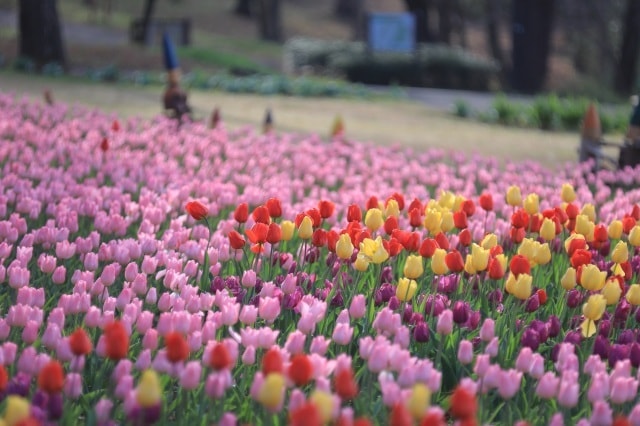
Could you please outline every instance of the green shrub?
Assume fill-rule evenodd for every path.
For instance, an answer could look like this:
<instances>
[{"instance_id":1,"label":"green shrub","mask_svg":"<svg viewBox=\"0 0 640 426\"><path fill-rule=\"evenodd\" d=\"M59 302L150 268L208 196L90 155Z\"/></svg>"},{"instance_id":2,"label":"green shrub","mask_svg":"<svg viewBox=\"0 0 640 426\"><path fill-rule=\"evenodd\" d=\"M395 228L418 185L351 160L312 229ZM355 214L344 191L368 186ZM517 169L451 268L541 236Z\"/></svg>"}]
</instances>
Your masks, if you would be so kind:
<instances>
[{"instance_id":1,"label":"green shrub","mask_svg":"<svg viewBox=\"0 0 640 426\"><path fill-rule=\"evenodd\" d=\"M559 118L562 128L566 130L575 130L580 128L584 115L589 103L588 99L582 98L575 99L573 98L570 98L562 100L562 107L559 111Z\"/></svg>"},{"instance_id":2,"label":"green shrub","mask_svg":"<svg viewBox=\"0 0 640 426\"><path fill-rule=\"evenodd\" d=\"M531 117L540 129L545 130L550 130L556 128L559 121L560 113L562 107L558 98L554 93L550 95L536 97L531 108Z\"/></svg>"},{"instance_id":3,"label":"green shrub","mask_svg":"<svg viewBox=\"0 0 640 426\"><path fill-rule=\"evenodd\" d=\"M470 108L467 102L463 100L459 99L455 101L454 106L454 114L459 117L461 118L465 118L469 117L470 113Z\"/></svg>"},{"instance_id":4,"label":"green shrub","mask_svg":"<svg viewBox=\"0 0 640 426\"><path fill-rule=\"evenodd\" d=\"M289 41L285 46L284 52L285 69L291 72L299 72L309 69L318 74L345 76L349 81L377 85L398 85L478 90L487 90L499 69L496 63L476 57L461 49L444 45L426 44L420 45L414 54L384 53L368 52L363 42L327 41L297 38Z\"/></svg>"},{"instance_id":5,"label":"green shrub","mask_svg":"<svg viewBox=\"0 0 640 426\"><path fill-rule=\"evenodd\" d=\"M507 99L507 98L504 94L500 94L495 97L492 105L494 112L495 120L499 123L505 125L515 125L518 123L519 117L521 114L521 107Z\"/></svg>"}]
</instances>

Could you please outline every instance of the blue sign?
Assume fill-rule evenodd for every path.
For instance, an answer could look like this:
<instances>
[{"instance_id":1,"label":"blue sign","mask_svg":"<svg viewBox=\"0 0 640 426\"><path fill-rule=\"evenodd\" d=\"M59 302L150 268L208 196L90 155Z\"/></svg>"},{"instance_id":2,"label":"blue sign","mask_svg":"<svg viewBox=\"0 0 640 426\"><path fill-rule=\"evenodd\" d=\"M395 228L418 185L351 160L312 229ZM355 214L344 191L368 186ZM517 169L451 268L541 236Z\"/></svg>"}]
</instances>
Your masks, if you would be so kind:
<instances>
[{"instance_id":1,"label":"blue sign","mask_svg":"<svg viewBox=\"0 0 640 426\"><path fill-rule=\"evenodd\" d=\"M408 13L374 13L369 15L368 28L368 43L371 50L375 52L395 52L412 53L415 47L415 15Z\"/></svg>"}]
</instances>

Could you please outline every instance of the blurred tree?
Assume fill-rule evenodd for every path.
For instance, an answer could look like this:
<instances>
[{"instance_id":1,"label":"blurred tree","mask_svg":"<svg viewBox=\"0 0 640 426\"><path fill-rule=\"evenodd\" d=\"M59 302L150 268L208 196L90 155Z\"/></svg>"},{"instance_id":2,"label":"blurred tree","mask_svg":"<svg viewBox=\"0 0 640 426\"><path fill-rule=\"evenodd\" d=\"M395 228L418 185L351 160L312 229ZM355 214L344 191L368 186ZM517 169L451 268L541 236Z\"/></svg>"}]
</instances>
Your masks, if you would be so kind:
<instances>
[{"instance_id":1,"label":"blurred tree","mask_svg":"<svg viewBox=\"0 0 640 426\"><path fill-rule=\"evenodd\" d=\"M146 37L147 32L152 19L153 13L155 6L156 0L145 0L145 3L143 11L142 21L141 28L142 39L143 41Z\"/></svg>"},{"instance_id":2,"label":"blurred tree","mask_svg":"<svg viewBox=\"0 0 640 426\"><path fill-rule=\"evenodd\" d=\"M437 4L438 18L438 41L447 44L451 44L452 23L452 19L453 9L455 5L452 3L458 3L454 0L438 0Z\"/></svg>"},{"instance_id":3,"label":"blurred tree","mask_svg":"<svg viewBox=\"0 0 640 426\"><path fill-rule=\"evenodd\" d=\"M512 2L512 63L511 76L512 88L517 91L525 93L536 93L543 89L547 73L547 66L550 49L553 26L554 8L555 0L517 0Z\"/></svg>"},{"instance_id":4,"label":"blurred tree","mask_svg":"<svg viewBox=\"0 0 640 426\"><path fill-rule=\"evenodd\" d=\"M66 66L64 47L61 31L60 21L58 16L56 0L19 0L19 55L33 61L37 69L48 63L57 63L62 66Z\"/></svg>"},{"instance_id":5,"label":"blurred tree","mask_svg":"<svg viewBox=\"0 0 640 426\"><path fill-rule=\"evenodd\" d=\"M622 37L619 56L618 58L614 80L614 90L621 95L629 95L634 90L637 76L637 65L640 48L640 1L636 0L627 0L626 8L621 20L623 23Z\"/></svg>"},{"instance_id":6,"label":"blurred tree","mask_svg":"<svg viewBox=\"0 0 640 426\"><path fill-rule=\"evenodd\" d=\"M252 5L253 1L251 0L237 0L236 4L234 8L234 13L241 16L247 17L251 17L252 15Z\"/></svg>"},{"instance_id":7,"label":"blurred tree","mask_svg":"<svg viewBox=\"0 0 640 426\"><path fill-rule=\"evenodd\" d=\"M430 31L429 20L429 10L431 6L431 0L404 0L404 2L408 11L415 15L416 19L416 42L423 43L433 41L433 37Z\"/></svg>"},{"instance_id":8,"label":"blurred tree","mask_svg":"<svg viewBox=\"0 0 640 426\"><path fill-rule=\"evenodd\" d=\"M283 38L280 11L280 0L257 0L257 11L256 15L258 20L258 25L260 37L265 40L280 42Z\"/></svg>"},{"instance_id":9,"label":"blurred tree","mask_svg":"<svg viewBox=\"0 0 640 426\"><path fill-rule=\"evenodd\" d=\"M339 18L344 19L350 21L356 18L358 13L358 1L352 0L336 0L334 4L333 13Z\"/></svg>"}]
</instances>

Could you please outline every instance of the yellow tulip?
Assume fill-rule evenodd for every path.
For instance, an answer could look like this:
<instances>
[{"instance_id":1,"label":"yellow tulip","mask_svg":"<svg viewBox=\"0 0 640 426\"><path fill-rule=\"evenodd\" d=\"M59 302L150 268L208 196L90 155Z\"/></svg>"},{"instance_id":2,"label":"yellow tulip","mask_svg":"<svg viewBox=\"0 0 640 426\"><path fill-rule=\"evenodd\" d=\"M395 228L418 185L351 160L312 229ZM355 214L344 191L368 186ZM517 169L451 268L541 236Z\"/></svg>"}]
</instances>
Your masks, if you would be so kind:
<instances>
[{"instance_id":1,"label":"yellow tulip","mask_svg":"<svg viewBox=\"0 0 640 426\"><path fill-rule=\"evenodd\" d=\"M142 407L152 407L161 403L163 391L157 373L153 370L145 370L142 375L136 391L136 402Z\"/></svg>"},{"instance_id":2,"label":"yellow tulip","mask_svg":"<svg viewBox=\"0 0 640 426\"><path fill-rule=\"evenodd\" d=\"M467 254L465 259L464 268L464 269L466 273L472 275L477 273L477 271L474 267L473 263L473 259L472 255L468 254Z\"/></svg>"},{"instance_id":3,"label":"yellow tulip","mask_svg":"<svg viewBox=\"0 0 640 426\"><path fill-rule=\"evenodd\" d=\"M281 224L281 240L284 241L288 241L292 239L294 232L295 228L295 224L291 221L287 220L283 220Z\"/></svg>"},{"instance_id":4,"label":"yellow tulip","mask_svg":"<svg viewBox=\"0 0 640 426\"><path fill-rule=\"evenodd\" d=\"M447 253L444 249L440 248L436 249L432 258L431 267L435 275L446 275L449 271L445 261L445 257Z\"/></svg>"},{"instance_id":5,"label":"yellow tulip","mask_svg":"<svg viewBox=\"0 0 640 426\"><path fill-rule=\"evenodd\" d=\"M313 234L313 224L312 220L309 216L305 216L301 222L299 227L298 230L298 235L301 239L306 240L311 238Z\"/></svg>"},{"instance_id":6,"label":"yellow tulip","mask_svg":"<svg viewBox=\"0 0 640 426\"><path fill-rule=\"evenodd\" d=\"M531 262L534 260L536 249L535 241L529 238L524 238L519 247L517 253L527 258Z\"/></svg>"},{"instance_id":7,"label":"yellow tulip","mask_svg":"<svg viewBox=\"0 0 640 426\"><path fill-rule=\"evenodd\" d=\"M611 260L618 264L626 262L628 260L629 252L627 243L623 241L619 241L614 248L611 255Z\"/></svg>"},{"instance_id":8,"label":"yellow tulip","mask_svg":"<svg viewBox=\"0 0 640 426\"><path fill-rule=\"evenodd\" d=\"M456 194L454 203L451 209L454 213L455 212L460 210L462 205L466 199L466 198L461 195L457 195Z\"/></svg>"},{"instance_id":9,"label":"yellow tulip","mask_svg":"<svg viewBox=\"0 0 640 426\"><path fill-rule=\"evenodd\" d=\"M389 256L388 252L385 249L382 242L382 238L379 236L374 240L367 238L365 238L361 244L360 242L360 253L362 253L366 256L368 261L375 264L379 264L387 260Z\"/></svg>"},{"instance_id":10,"label":"yellow tulip","mask_svg":"<svg viewBox=\"0 0 640 426\"><path fill-rule=\"evenodd\" d=\"M551 254L550 249L548 243L540 244L538 242L537 248L535 252L534 258L534 262L539 265L545 265L551 261Z\"/></svg>"},{"instance_id":11,"label":"yellow tulip","mask_svg":"<svg viewBox=\"0 0 640 426\"><path fill-rule=\"evenodd\" d=\"M640 285L638 284L632 284L627 291L626 295L625 297L628 302L633 305L636 306L640 305Z\"/></svg>"},{"instance_id":12,"label":"yellow tulip","mask_svg":"<svg viewBox=\"0 0 640 426\"><path fill-rule=\"evenodd\" d=\"M483 248L489 250L497 245L498 245L498 239L496 235L492 233L488 233L483 239L480 244Z\"/></svg>"},{"instance_id":13,"label":"yellow tulip","mask_svg":"<svg viewBox=\"0 0 640 426\"><path fill-rule=\"evenodd\" d=\"M587 318L593 321L596 321L600 319L604 313L606 306L606 300L604 296L600 294L592 294L587 301L583 306L583 315Z\"/></svg>"},{"instance_id":14,"label":"yellow tulip","mask_svg":"<svg viewBox=\"0 0 640 426\"><path fill-rule=\"evenodd\" d=\"M539 212L539 198L538 194L535 193L531 193L526 196L524 200L523 206L525 210L529 215L533 215Z\"/></svg>"},{"instance_id":15,"label":"yellow tulip","mask_svg":"<svg viewBox=\"0 0 640 426\"><path fill-rule=\"evenodd\" d=\"M510 273L506 283L506 288L509 293L513 295L517 298L521 300L526 300L531 296L532 290L532 276L524 273L519 275L516 279L513 274Z\"/></svg>"},{"instance_id":16,"label":"yellow tulip","mask_svg":"<svg viewBox=\"0 0 640 426\"><path fill-rule=\"evenodd\" d=\"M328 424L332 418L332 416L334 409L334 398L330 393L316 389L312 393L309 398L310 401L314 403L318 410L323 423Z\"/></svg>"},{"instance_id":17,"label":"yellow tulip","mask_svg":"<svg viewBox=\"0 0 640 426\"><path fill-rule=\"evenodd\" d=\"M385 211L385 217L389 217L392 216L398 218L400 213L399 206L396 200L394 199L390 199L387 203L387 205Z\"/></svg>"},{"instance_id":18,"label":"yellow tulip","mask_svg":"<svg viewBox=\"0 0 640 426\"><path fill-rule=\"evenodd\" d=\"M605 285L600 293L605 297L607 305L613 305L617 304L621 296L622 291L619 284L617 280L611 279L606 281Z\"/></svg>"},{"instance_id":19,"label":"yellow tulip","mask_svg":"<svg viewBox=\"0 0 640 426\"><path fill-rule=\"evenodd\" d=\"M350 259L353 253L354 249L351 239L348 234L341 234L336 244L336 253L339 258L345 260Z\"/></svg>"},{"instance_id":20,"label":"yellow tulip","mask_svg":"<svg viewBox=\"0 0 640 426\"><path fill-rule=\"evenodd\" d=\"M619 220L613 220L609 225L608 230L608 234L609 238L616 240L621 238L622 237L623 227L622 222Z\"/></svg>"},{"instance_id":21,"label":"yellow tulip","mask_svg":"<svg viewBox=\"0 0 640 426\"><path fill-rule=\"evenodd\" d=\"M5 411L4 420L9 426L13 426L28 418L30 415L30 406L29 402L25 398L13 395L9 395L6 399L7 402Z\"/></svg>"},{"instance_id":22,"label":"yellow tulip","mask_svg":"<svg viewBox=\"0 0 640 426\"><path fill-rule=\"evenodd\" d=\"M517 186L513 185L508 188L506 195L506 202L511 206L516 207L521 205L522 203L522 198L520 188Z\"/></svg>"},{"instance_id":23,"label":"yellow tulip","mask_svg":"<svg viewBox=\"0 0 640 426\"><path fill-rule=\"evenodd\" d=\"M442 191L439 200L438 198L438 203L440 206L449 210L453 209L456 199L456 197L452 192L448 191Z\"/></svg>"},{"instance_id":24,"label":"yellow tulip","mask_svg":"<svg viewBox=\"0 0 640 426\"><path fill-rule=\"evenodd\" d=\"M581 283L582 287L588 290L593 291L600 291L604 286L606 278L606 272L600 271L597 266L592 264L588 264L583 266L582 270L581 279Z\"/></svg>"},{"instance_id":25,"label":"yellow tulip","mask_svg":"<svg viewBox=\"0 0 640 426\"><path fill-rule=\"evenodd\" d=\"M369 262L365 256L359 253L357 256L356 260L354 263L354 268L358 271L362 272L366 271L369 265Z\"/></svg>"},{"instance_id":26,"label":"yellow tulip","mask_svg":"<svg viewBox=\"0 0 640 426\"><path fill-rule=\"evenodd\" d=\"M474 243L472 244L471 253L473 266L476 271L483 271L487 268L489 260L490 255L490 251L481 247Z\"/></svg>"},{"instance_id":27,"label":"yellow tulip","mask_svg":"<svg viewBox=\"0 0 640 426\"><path fill-rule=\"evenodd\" d=\"M597 329L595 322L587 318L582 322L580 326L581 328L581 333L583 337L588 338L592 336L596 333Z\"/></svg>"},{"instance_id":28,"label":"yellow tulip","mask_svg":"<svg viewBox=\"0 0 640 426\"><path fill-rule=\"evenodd\" d=\"M495 259L499 261L503 271L506 271L507 269L508 264L508 260L505 254L502 253L495 256Z\"/></svg>"},{"instance_id":29,"label":"yellow tulip","mask_svg":"<svg viewBox=\"0 0 640 426\"><path fill-rule=\"evenodd\" d=\"M433 235L438 234L441 230L442 216L440 212L434 209L430 209L426 211L425 216L423 223L424 227Z\"/></svg>"},{"instance_id":30,"label":"yellow tulip","mask_svg":"<svg viewBox=\"0 0 640 426\"><path fill-rule=\"evenodd\" d=\"M596 218L596 213L594 205L588 203L583 206L583 207L581 211L581 214L587 216L591 222L595 222Z\"/></svg>"},{"instance_id":31,"label":"yellow tulip","mask_svg":"<svg viewBox=\"0 0 640 426\"><path fill-rule=\"evenodd\" d=\"M365 215L365 224L368 229L372 232L376 231L382 226L384 222L382 212L379 208L372 208L367 211Z\"/></svg>"},{"instance_id":32,"label":"yellow tulip","mask_svg":"<svg viewBox=\"0 0 640 426\"><path fill-rule=\"evenodd\" d=\"M443 212L442 213L441 228L442 232L446 233L452 230L454 227L453 212L448 210Z\"/></svg>"},{"instance_id":33,"label":"yellow tulip","mask_svg":"<svg viewBox=\"0 0 640 426\"><path fill-rule=\"evenodd\" d=\"M556 230L554 222L548 218L544 218L542 223L540 229L539 233L540 237L546 241L549 241L554 239L556 235L555 230Z\"/></svg>"},{"instance_id":34,"label":"yellow tulip","mask_svg":"<svg viewBox=\"0 0 640 426\"><path fill-rule=\"evenodd\" d=\"M405 277L412 279L416 279L422 275L424 271L423 265L423 261L422 256L416 255L409 255L406 260L403 272Z\"/></svg>"},{"instance_id":35,"label":"yellow tulip","mask_svg":"<svg viewBox=\"0 0 640 426\"><path fill-rule=\"evenodd\" d=\"M576 218L575 232L584 236L587 241L590 241L588 237L593 235L594 230L595 226L589 219L586 215L579 214Z\"/></svg>"},{"instance_id":36,"label":"yellow tulip","mask_svg":"<svg viewBox=\"0 0 640 426\"><path fill-rule=\"evenodd\" d=\"M431 400L431 391L428 387L421 383L416 383L413 387L411 394L406 404L406 406L409 412L414 418L414 419L419 420L423 418L426 410L429 408Z\"/></svg>"},{"instance_id":37,"label":"yellow tulip","mask_svg":"<svg viewBox=\"0 0 640 426\"><path fill-rule=\"evenodd\" d=\"M411 300L417 291L417 284L415 280L406 278L400 278L397 285L396 290L396 296L399 300L403 302Z\"/></svg>"},{"instance_id":38,"label":"yellow tulip","mask_svg":"<svg viewBox=\"0 0 640 426\"><path fill-rule=\"evenodd\" d=\"M618 276L625 277L626 274L625 274L624 270L620 264L616 263L614 263L611 267L610 269L612 273L614 276Z\"/></svg>"},{"instance_id":39,"label":"yellow tulip","mask_svg":"<svg viewBox=\"0 0 640 426\"><path fill-rule=\"evenodd\" d=\"M561 279L560 283L563 288L568 291L572 289L577 285L576 281L577 277L576 271L573 267L569 267Z\"/></svg>"},{"instance_id":40,"label":"yellow tulip","mask_svg":"<svg viewBox=\"0 0 640 426\"><path fill-rule=\"evenodd\" d=\"M284 376L280 373L272 372L267 375L258 393L257 398L258 401L269 410L274 411L280 407L284 400L285 380Z\"/></svg>"},{"instance_id":41,"label":"yellow tulip","mask_svg":"<svg viewBox=\"0 0 640 426\"><path fill-rule=\"evenodd\" d=\"M562 200L566 203L570 203L574 201L576 197L575 191L572 185L568 183L562 184L561 195Z\"/></svg>"},{"instance_id":42,"label":"yellow tulip","mask_svg":"<svg viewBox=\"0 0 640 426\"><path fill-rule=\"evenodd\" d=\"M630 244L634 247L636 247L640 246L640 226L636 225L632 229L629 234L629 235L628 239Z\"/></svg>"}]
</instances>

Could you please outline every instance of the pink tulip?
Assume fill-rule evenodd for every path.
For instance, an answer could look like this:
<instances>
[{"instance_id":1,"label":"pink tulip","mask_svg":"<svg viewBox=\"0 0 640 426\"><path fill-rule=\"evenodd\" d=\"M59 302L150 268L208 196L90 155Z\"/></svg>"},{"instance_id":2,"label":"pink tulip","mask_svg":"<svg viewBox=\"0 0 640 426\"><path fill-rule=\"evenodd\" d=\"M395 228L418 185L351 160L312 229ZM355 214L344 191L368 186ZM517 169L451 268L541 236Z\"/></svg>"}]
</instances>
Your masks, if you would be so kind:
<instances>
[{"instance_id":1,"label":"pink tulip","mask_svg":"<svg viewBox=\"0 0 640 426\"><path fill-rule=\"evenodd\" d=\"M499 342L497 337L494 337L485 348L485 353L492 357L492 358L497 356L498 355L499 347Z\"/></svg>"},{"instance_id":2,"label":"pink tulip","mask_svg":"<svg viewBox=\"0 0 640 426\"><path fill-rule=\"evenodd\" d=\"M459 361L464 365L470 364L473 360L474 355L473 350L473 344L467 340L463 340L459 343L457 356Z\"/></svg>"},{"instance_id":3,"label":"pink tulip","mask_svg":"<svg viewBox=\"0 0 640 426\"><path fill-rule=\"evenodd\" d=\"M438 317L436 328L437 333L442 335L446 335L450 334L453 330L453 312L449 309L445 309Z\"/></svg>"},{"instance_id":4,"label":"pink tulip","mask_svg":"<svg viewBox=\"0 0 640 426\"><path fill-rule=\"evenodd\" d=\"M519 353L515 363L515 367L518 371L525 372L529 372L531 366L532 360L532 354L533 356L532 350L528 347L522 347Z\"/></svg>"},{"instance_id":5,"label":"pink tulip","mask_svg":"<svg viewBox=\"0 0 640 426\"><path fill-rule=\"evenodd\" d=\"M109 421L111 415L111 411L113 407L113 403L110 399L103 398L98 401L95 407L96 419L100 423L105 423Z\"/></svg>"},{"instance_id":6,"label":"pink tulip","mask_svg":"<svg viewBox=\"0 0 640 426\"><path fill-rule=\"evenodd\" d=\"M352 318L357 320L365 316L366 310L366 300L365 296L361 294L356 294L353 298L349 308L349 313Z\"/></svg>"},{"instance_id":7,"label":"pink tulip","mask_svg":"<svg viewBox=\"0 0 640 426\"><path fill-rule=\"evenodd\" d=\"M64 283L66 280L66 268L62 265L59 266L54 269L51 280L55 284L59 284L57 285Z\"/></svg>"},{"instance_id":8,"label":"pink tulip","mask_svg":"<svg viewBox=\"0 0 640 426\"><path fill-rule=\"evenodd\" d=\"M495 334L494 335L495 324L494 320L490 318L486 318L481 327L480 332L480 337L482 341L486 342L490 342L494 338Z\"/></svg>"},{"instance_id":9,"label":"pink tulip","mask_svg":"<svg viewBox=\"0 0 640 426\"><path fill-rule=\"evenodd\" d=\"M285 344L285 349L292 355L302 353L304 350L304 345L306 340L306 336L298 330L296 330L290 333Z\"/></svg>"},{"instance_id":10,"label":"pink tulip","mask_svg":"<svg viewBox=\"0 0 640 426\"><path fill-rule=\"evenodd\" d=\"M64 392L67 397L73 400L79 398L83 391L83 383L81 374L72 372L67 374L65 378L64 387Z\"/></svg>"},{"instance_id":11,"label":"pink tulip","mask_svg":"<svg viewBox=\"0 0 640 426\"><path fill-rule=\"evenodd\" d=\"M550 399L555 398L559 384L560 380L561 379L557 378L553 372L547 372L542 376L538 382L535 392L541 398L546 399Z\"/></svg>"},{"instance_id":12,"label":"pink tulip","mask_svg":"<svg viewBox=\"0 0 640 426\"><path fill-rule=\"evenodd\" d=\"M157 348L158 344L158 332L154 329L149 329L144 335L142 341L142 346L144 349L148 349L153 350Z\"/></svg>"},{"instance_id":13,"label":"pink tulip","mask_svg":"<svg viewBox=\"0 0 640 426\"><path fill-rule=\"evenodd\" d=\"M597 401L593 404L593 408L590 420L590 424L593 426L610 426L613 422L613 411L610 407L608 403L604 401Z\"/></svg>"},{"instance_id":14,"label":"pink tulip","mask_svg":"<svg viewBox=\"0 0 640 426\"><path fill-rule=\"evenodd\" d=\"M181 387L188 390L192 390L197 388L200 384L201 377L202 371L201 363L197 361L191 361L187 362L184 368L181 372L179 378L179 382Z\"/></svg>"},{"instance_id":15,"label":"pink tulip","mask_svg":"<svg viewBox=\"0 0 640 426\"><path fill-rule=\"evenodd\" d=\"M310 353L312 353L320 355L324 355L326 352L330 343L330 340L325 338L322 336L317 336L312 339L310 349Z\"/></svg>"}]
</instances>

